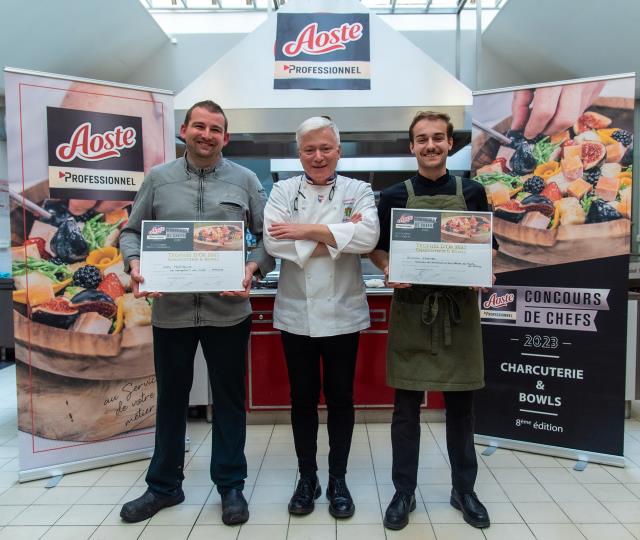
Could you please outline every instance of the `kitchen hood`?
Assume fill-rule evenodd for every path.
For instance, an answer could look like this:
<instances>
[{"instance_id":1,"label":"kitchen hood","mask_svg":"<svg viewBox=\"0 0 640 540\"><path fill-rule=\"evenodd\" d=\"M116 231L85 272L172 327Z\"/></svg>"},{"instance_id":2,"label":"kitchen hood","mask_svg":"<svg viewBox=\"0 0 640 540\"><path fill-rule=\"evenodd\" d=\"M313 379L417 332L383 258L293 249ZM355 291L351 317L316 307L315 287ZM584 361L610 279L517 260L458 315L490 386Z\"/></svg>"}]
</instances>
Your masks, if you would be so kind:
<instances>
[{"instance_id":1,"label":"kitchen hood","mask_svg":"<svg viewBox=\"0 0 640 540\"><path fill-rule=\"evenodd\" d=\"M184 111L197 101L212 99L224 108L229 120L229 130L234 141L255 145L273 146L276 154L263 153L275 157L296 154L286 147L300 122L311 116L328 115L335 121L343 134L379 133L377 139L382 147L382 154L388 154L388 141L401 139L402 153L406 155L407 127L418 110L433 110L449 113L455 126L462 129L464 122L464 107L473 104L471 91L406 38L356 0L290 0L176 96L175 103L178 124L182 122ZM275 44L277 19L279 13L370 13L370 90L324 90L274 89ZM465 136L456 143L456 149L466 145L470 137ZM363 143L376 144L367 135Z\"/></svg>"}]
</instances>

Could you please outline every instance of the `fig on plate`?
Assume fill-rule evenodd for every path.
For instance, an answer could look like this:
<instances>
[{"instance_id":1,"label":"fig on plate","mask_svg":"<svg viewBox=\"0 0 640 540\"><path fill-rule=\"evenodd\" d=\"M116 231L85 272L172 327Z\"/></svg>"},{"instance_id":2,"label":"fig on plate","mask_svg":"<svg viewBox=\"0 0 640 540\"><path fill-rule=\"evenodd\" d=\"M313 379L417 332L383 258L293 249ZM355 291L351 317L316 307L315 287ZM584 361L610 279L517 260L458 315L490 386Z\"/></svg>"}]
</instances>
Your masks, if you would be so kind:
<instances>
[{"instance_id":1,"label":"fig on plate","mask_svg":"<svg viewBox=\"0 0 640 540\"><path fill-rule=\"evenodd\" d=\"M541 194L532 194L520 201L522 205L527 212L537 211L549 217L553 216L554 212L554 204L550 199Z\"/></svg>"},{"instance_id":2,"label":"fig on plate","mask_svg":"<svg viewBox=\"0 0 640 540\"><path fill-rule=\"evenodd\" d=\"M518 175L525 175L533 172L537 165L537 161L533 155L532 151L532 147L528 142L523 142L516 147L515 151L510 160L509 166L512 171Z\"/></svg>"},{"instance_id":3,"label":"fig on plate","mask_svg":"<svg viewBox=\"0 0 640 540\"><path fill-rule=\"evenodd\" d=\"M87 289L74 296L71 300L70 306L81 313L92 312L96 312L105 317L110 318L116 315L117 307L113 299L106 293L92 289Z\"/></svg>"},{"instance_id":4,"label":"fig on plate","mask_svg":"<svg viewBox=\"0 0 640 540\"><path fill-rule=\"evenodd\" d=\"M606 156L606 150L603 143L595 141L586 141L582 143L582 150L581 154L584 171L588 170L598 166L603 162Z\"/></svg>"},{"instance_id":5,"label":"fig on plate","mask_svg":"<svg viewBox=\"0 0 640 540\"><path fill-rule=\"evenodd\" d=\"M66 263L72 263L82 261L85 259L88 253L88 245L75 219L70 217L62 222L51 240L51 246L57 256Z\"/></svg>"},{"instance_id":6,"label":"fig on plate","mask_svg":"<svg viewBox=\"0 0 640 540\"><path fill-rule=\"evenodd\" d=\"M522 220L527 211L523 205L519 202L515 200L511 200L506 203L502 205L494 210L494 216L505 220L513 223L517 223Z\"/></svg>"},{"instance_id":7,"label":"fig on plate","mask_svg":"<svg viewBox=\"0 0 640 540\"><path fill-rule=\"evenodd\" d=\"M576 135L590 130L595 130L607 128L612 123L612 119L598 113L591 111L587 111L581 115L575 123L573 127L574 132Z\"/></svg>"},{"instance_id":8,"label":"fig on plate","mask_svg":"<svg viewBox=\"0 0 640 540\"><path fill-rule=\"evenodd\" d=\"M36 322L55 327L65 329L69 328L74 322L78 316L79 312L76 308L72 307L68 299L63 297L56 297L48 301L33 308L31 312L31 319Z\"/></svg>"},{"instance_id":9,"label":"fig on plate","mask_svg":"<svg viewBox=\"0 0 640 540\"><path fill-rule=\"evenodd\" d=\"M599 199L594 199L589 209L586 219L586 223L600 223L609 221L613 221L618 219L622 219L622 214L612 206L603 200Z\"/></svg>"}]
</instances>

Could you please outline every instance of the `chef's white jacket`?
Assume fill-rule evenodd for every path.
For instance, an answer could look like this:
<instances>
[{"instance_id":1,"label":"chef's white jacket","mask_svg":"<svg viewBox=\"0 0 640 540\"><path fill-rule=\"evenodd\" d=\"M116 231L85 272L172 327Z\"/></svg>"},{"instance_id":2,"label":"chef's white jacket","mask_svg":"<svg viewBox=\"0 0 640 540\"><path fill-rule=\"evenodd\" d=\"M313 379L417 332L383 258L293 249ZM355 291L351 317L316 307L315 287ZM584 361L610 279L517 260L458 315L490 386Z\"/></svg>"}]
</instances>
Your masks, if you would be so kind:
<instances>
[{"instance_id":1,"label":"chef's white jacket","mask_svg":"<svg viewBox=\"0 0 640 540\"><path fill-rule=\"evenodd\" d=\"M268 253L282 260L274 311L274 327L295 334L316 337L331 336L355 332L367 328L370 324L368 307L359 254L371 252L376 246L379 235L379 224L373 191L368 183L338 175L332 185L313 185L302 175L275 183L264 212L264 244ZM327 224L336 240L336 247L327 246L330 256L310 257L318 243L311 240L276 240L267 232L272 223ZM362 221L356 224L349 222L350 217L357 213L362 213Z\"/></svg>"}]
</instances>

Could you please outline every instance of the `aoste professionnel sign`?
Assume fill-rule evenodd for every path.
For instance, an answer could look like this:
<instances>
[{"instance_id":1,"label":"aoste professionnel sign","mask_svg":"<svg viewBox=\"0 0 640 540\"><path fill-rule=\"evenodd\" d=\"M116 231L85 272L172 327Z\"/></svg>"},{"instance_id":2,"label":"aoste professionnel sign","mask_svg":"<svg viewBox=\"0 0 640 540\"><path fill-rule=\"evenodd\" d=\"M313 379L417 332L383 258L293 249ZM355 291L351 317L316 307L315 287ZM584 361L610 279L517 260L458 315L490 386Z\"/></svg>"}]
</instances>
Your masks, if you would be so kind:
<instances>
[{"instance_id":1,"label":"aoste professionnel sign","mask_svg":"<svg viewBox=\"0 0 640 540\"><path fill-rule=\"evenodd\" d=\"M337 14L325 13L278 13L275 52L274 89L359 90L370 90L370 37L369 14L365 13Z\"/></svg>"},{"instance_id":2,"label":"aoste professionnel sign","mask_svg":"<svg viewBox=\"0 0 640 540\"><path fill-rule=\"evenodd\" d=\"M58 198L71 198L105 200L133 200L143 180L144 171L141 118L129 116L51 107L47 107L48 156L49 160L49 184L51 196Z\"/></svg>"}]
</instances>

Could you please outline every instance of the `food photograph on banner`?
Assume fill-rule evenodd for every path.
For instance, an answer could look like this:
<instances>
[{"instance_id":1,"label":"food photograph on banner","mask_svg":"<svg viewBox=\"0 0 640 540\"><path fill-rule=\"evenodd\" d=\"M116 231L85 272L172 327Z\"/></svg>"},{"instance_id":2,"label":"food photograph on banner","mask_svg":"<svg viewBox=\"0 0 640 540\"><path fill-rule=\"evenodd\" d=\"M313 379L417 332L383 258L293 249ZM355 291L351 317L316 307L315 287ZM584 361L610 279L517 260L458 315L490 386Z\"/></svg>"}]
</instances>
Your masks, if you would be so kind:
<instances>
[{"instance_id":1,"label":"food photograph on banner","mask_svg":"<svg viewBox=\"0 0 640 540\"><path fill-rule=\"evenodd\" d=\"M152 446L155 421L155 377L152 352L151 305L146 298L135 298L119 247L119 235L127 220L136 193L150 168L173 157L173 113L170 95L125 87L7 72L7 121L11 144L9 148L10 171L12 275L16 286L13 294L21 471L35 470L72 461L94 460L104 456Z\"/></svg>"},{"instance_id":2,"label":"food photograph on banner","mask_svg":"<svg viewBox=\"0 0 640 540\"><path fill-rule=\"evenodd\" d=\"M501 439L532 450L570 457L581 455L612 464L623 464L625 356L627 303L627 281L631 243L631 206L635 76L614 76L474 93L471 176L484 186L492 212L497 251L494 260L497 285L481 295L480 304L483 327L487 388L478 394L477 434L484 442Z\"/></svg>"}]
</instances>

